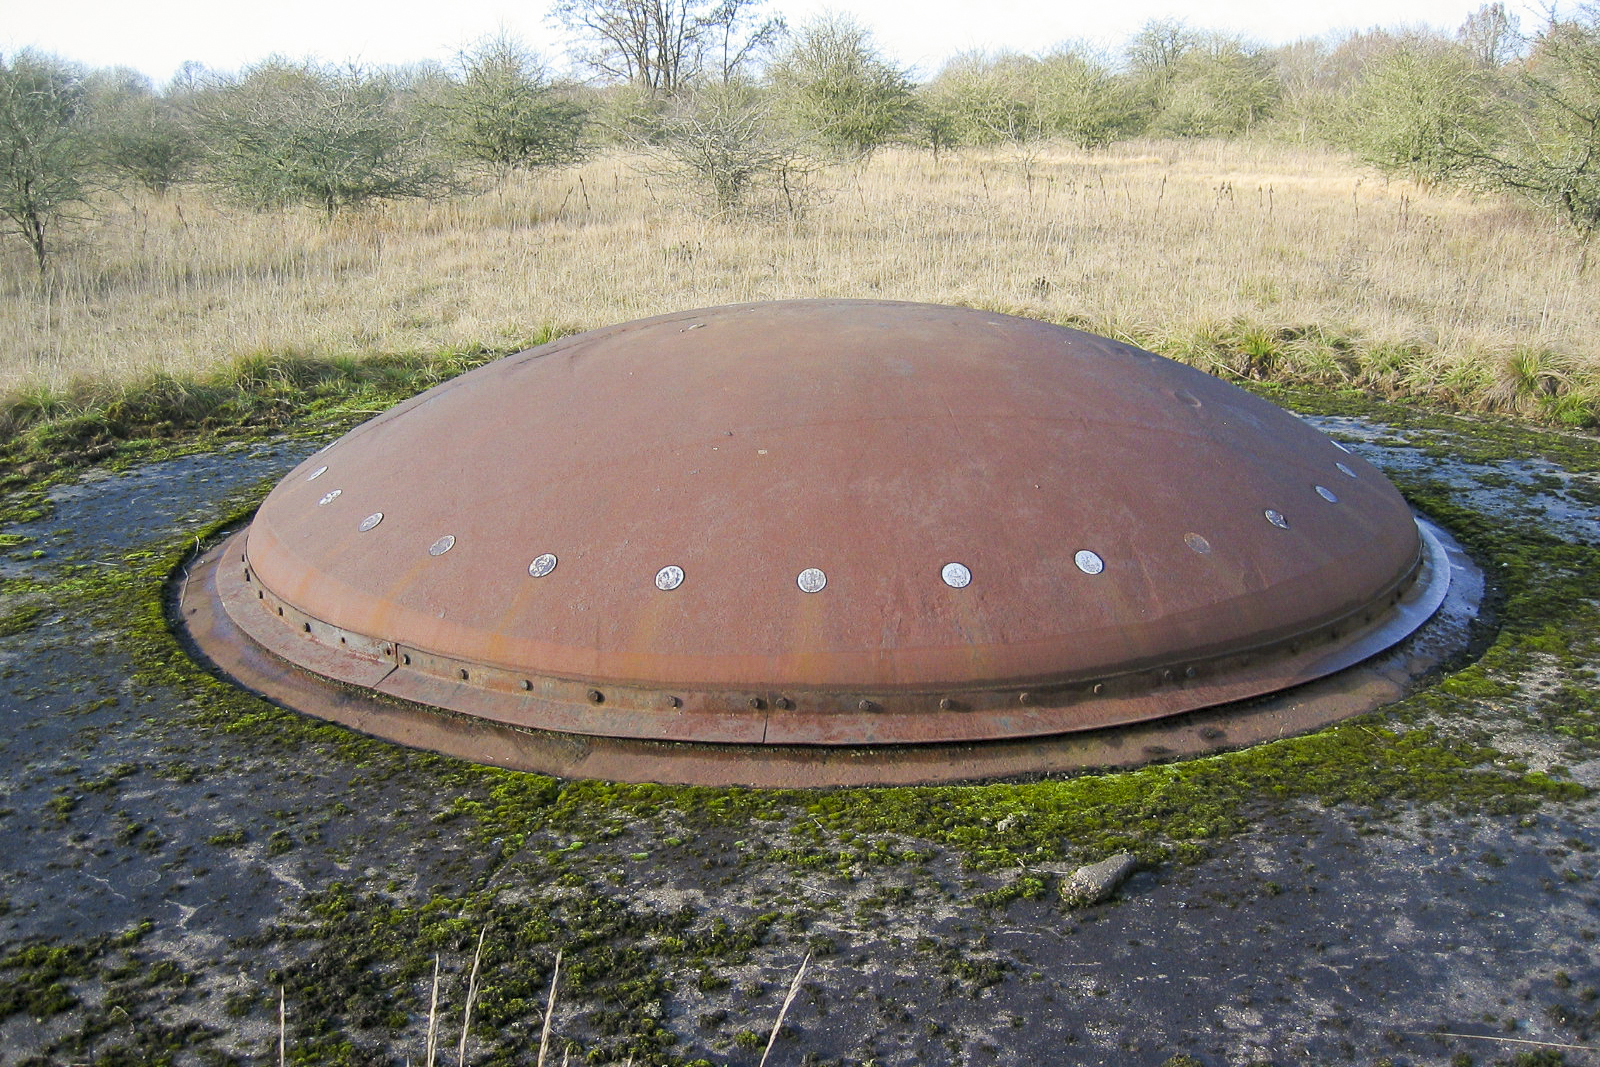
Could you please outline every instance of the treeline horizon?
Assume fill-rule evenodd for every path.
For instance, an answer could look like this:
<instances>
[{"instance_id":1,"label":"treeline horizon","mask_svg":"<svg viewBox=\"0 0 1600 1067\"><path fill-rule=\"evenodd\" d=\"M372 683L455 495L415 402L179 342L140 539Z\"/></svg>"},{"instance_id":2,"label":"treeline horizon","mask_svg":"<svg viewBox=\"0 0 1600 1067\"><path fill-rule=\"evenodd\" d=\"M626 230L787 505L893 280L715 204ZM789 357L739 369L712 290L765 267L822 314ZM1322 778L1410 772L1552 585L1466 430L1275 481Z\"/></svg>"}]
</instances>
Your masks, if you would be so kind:
<instances>
[{"instance_id":1,"label":"treeline horizon","mask_svg":"<svg viewBox=\"0 0 1600 1067\"><path fill-rule=\"evenodd\" d=\"M1387 174L1482 192L1514 192L1540 205L1586 244L1600 223L1600 8L1591 5L1526 32L1500 2L1484 5L1455 30L1380 28L1268 47L1171 19L1152 20L1114 53L1068 44L1037 52L957 54L924 81L889 60L868 31L846 15L828 15L794 27L757 0L560 0L551 13L574 41L565 70L504 32L469 45L450 65L433 61L375 67L272 56L229 73L188 65L163 87L128 67L90 68L28 49L0 57L0 216L45 272L50 238L109 185L141 186L159 194L193 183L260 210L310 204L330 214L371 201L446 197L483 189L512 171L562 168L610 145L640 150L717 215L761 208L799 214L807 205L808 175L892 143L932 151L1000 146L1027 155L1054 141L1090 149L1133 138L1273 138L1335 146Z\"/></svg>"},{"instance_id":2,"label":"treeline horizon","mask_svg":"<svg viewBox=\"0 0 1600 1067\"><path fill-rule=\"evenodd\" d=\"M923 63L898 64L879 49L884 62L903 72L914 87L927 86L954 68L976 62L1042 58L1063 52L1101 58L1114 73L1131 73L1139 63L1134 54L1162 37L1176 34L1197 41L1231 41L1253 53L1298 65L1303 54L1330 54L1352 47L1362 51L1364 41L1436 40L1460 43L1492 53L1499 63L1524 55L1532 38L1503 3L1487 3L1455 28L1428 23L1375 24L1364 29L1340 27L1279 44L1263 44L1249 33L1211 29L1174 15L1151 18L1118 45L1099 38L1065 38L1032 50L1004 46L958 50L943 59L928 73ZM31 44L0 50L0 59L25 53L57 61L90 77L113 77L158 95L210 78L236 78L266 64L285 64L403 74L433 70L449 72L488 41L514 40L554 79L595 89L613 88L623 80L583 45L542 47L519 32L504 29L466 37L450 59L428 58L390 62L365 62L357 57L329 58L312 49L302 53L275 51L234 66L212 65L198 59L184 60L166 80L137 67L118 63L93 65L58 49ZM776 24L772 42L780 42L797 28L778 10L781 0L745 0L737 5L742 12L755 13L771 5L775 10L762 21ZM759 76L760 57L752 52L740 69L746 75ZM570 5L557 1L551 13ZM563 66L551 60L554 55L567 60ZM854 22L848 12L832 12ZM861 27L870 39L871 28Z\"/></svg>"}]
</instances>

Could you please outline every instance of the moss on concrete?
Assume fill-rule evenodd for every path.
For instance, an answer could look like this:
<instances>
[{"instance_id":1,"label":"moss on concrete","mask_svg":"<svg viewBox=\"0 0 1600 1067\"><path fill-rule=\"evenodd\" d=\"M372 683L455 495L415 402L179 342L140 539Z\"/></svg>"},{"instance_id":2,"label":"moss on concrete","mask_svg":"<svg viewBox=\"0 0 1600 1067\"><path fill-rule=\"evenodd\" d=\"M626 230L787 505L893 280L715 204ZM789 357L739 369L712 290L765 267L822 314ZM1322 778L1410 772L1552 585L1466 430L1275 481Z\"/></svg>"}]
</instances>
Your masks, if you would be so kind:
<instances>
[{"instance_id":1,"label":"moss on concrete","mask_svg":"<svg viewBox=\"0 0 1600 1067\"><path fill-rule=\"evenodd\" d=\"M497 770L400 748L281 710L214 677L190 658L168 624L164 584L195 548L195 533L176 534L127 553L114 568L53 560L46 576L17 583L34 621L47 611L92 620L135 664L124 698L145 703L174 733L161 774L184 775L181 733L236 739L257 762L315 754L358 787L399 775L422 784L433 805L412 828L474 843L448 890L369 881L313 889L261 939L260 951L282 960L263 989L228 1000L229 1017L264 1019L275 1014L277 985L294 1005L290 1044L295 1063L370 1063L401 1032L414 1032L437 958L456 1011L479 938L483 945L475 1034L487 1063L511 1062L536 1037L555 950L564 951L564 991L583 1021L559 1037L608 1062L684 1063L675 1032L663 1023L666 1000L750 990L742 1009L705 1012L708 1041L742 1049L741 1034L763 1033L781 990L753 980L747 966L756 947L777 945L824 954L839 950L834 936L813 926L826 900L805 888L815 877L840 890L869 885L849 907L869 916L913 893L943 893L992 913L1024 901L1049 900L1050 870L1128 850L1150 865L1184 863L1298 805L1338 806L1377 821L1407 810L1519 820L1588 792L1556 770L1533 771L1495 743L1495 726L1511 720L1560 739L1570 763L1600 756L1600 707L1591 673L1600 661L1599 548L1566 540L1533 523L1485 518L1445 480L1402 474L1400 488L1459 538L1489 572L1497 621L1474 662L1460 663L1400 704L1310 735L1216 756L1126 771L984 785L804 792L622 785ZM1592 439L1375 402L1363 394L1319 395L1263 388L1280 403L1385 422L1411 447L1448 449L1477 465L1535 456L1578 472L1600 469L1600 446ZM17 947L0 961L8 997L0 1009L46 1015L76 1011L75 980L105 981L129 1012L147 1011L149 996L116 993L115 978L138 946L92 940ZM760 879L774 902L747 915L717 916L630 899L630 872L655 862L699 866L708 880ZM227 432L321 433L355 420L357 400L376 403L401 389L385 380L356 387L283 387L287 413L264 422L237 420ZM17 472L56 443L97 439L77 424L36 432L0 456L12 488L0 503L0 525L48 513L44 487L70 474L67 464L44 468L45 485L23 488ZM219 855L255 847L278 858L317 846L326 814L288 813L269 831L218 825L202 841ZM970 995L1004 980L1006 963L979 944L932 938L918 949L955 992ZM172 456L202 443L175 433L120 440L92 462L114 466ZM148 761L116 766L59 793L56 816L65 828L84 794L113 794ZM236 496L198 540L208 543L247 518L267 485ZM150 1041L209 1048L207 1031L155 1028ZM91 1012L60 1048L65 1056L105 1036ZM971 878L956 886L937 882L930 869L950 859ZM1529 696L1526 679L1535 669L1554 672L1561 684ZM136 848L148 832L132 817L117 825ZM160 988L182 988L182 973L162 975Z\"/></svg>"}]
</instances>

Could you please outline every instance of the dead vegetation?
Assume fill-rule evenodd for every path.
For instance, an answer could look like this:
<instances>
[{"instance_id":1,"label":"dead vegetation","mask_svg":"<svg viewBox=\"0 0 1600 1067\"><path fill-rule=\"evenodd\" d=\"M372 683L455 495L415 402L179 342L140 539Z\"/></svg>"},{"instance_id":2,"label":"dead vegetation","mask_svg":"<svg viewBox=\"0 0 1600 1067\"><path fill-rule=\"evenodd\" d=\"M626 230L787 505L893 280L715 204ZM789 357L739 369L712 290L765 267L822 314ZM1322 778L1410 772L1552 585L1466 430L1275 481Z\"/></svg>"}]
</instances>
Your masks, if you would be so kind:
<instances>
[{"instance_id":1,"label":"dead vegetation","mask_svg":"<svg viewBox=\"0 0 1600 1067\"><path fill-rule=\"evenodd\" d=\"M394 203L330 218L315 210L258 213L217 205L185 190L108 199L98 219L78 229L42 279L22 249L0 262L0 388L31 401L87 378L136 384L155 375L204 376L241 359L354 357L520 347L550 325L585 328L671 310L777 297L864 297L968 304L1040 317L1124 338L1228 376L1322 383L1585 425L1600 411L1600 291L1580 275L1576 239L1526 208L1371 178L1338 153L1266 142L1132 142L1101 150L921 152L897 149L816 175L816 200L804 214L706 219L628 157L612 153L563 174L515 174L486 194L441 203Z\"/></svg>"}]
</instances>

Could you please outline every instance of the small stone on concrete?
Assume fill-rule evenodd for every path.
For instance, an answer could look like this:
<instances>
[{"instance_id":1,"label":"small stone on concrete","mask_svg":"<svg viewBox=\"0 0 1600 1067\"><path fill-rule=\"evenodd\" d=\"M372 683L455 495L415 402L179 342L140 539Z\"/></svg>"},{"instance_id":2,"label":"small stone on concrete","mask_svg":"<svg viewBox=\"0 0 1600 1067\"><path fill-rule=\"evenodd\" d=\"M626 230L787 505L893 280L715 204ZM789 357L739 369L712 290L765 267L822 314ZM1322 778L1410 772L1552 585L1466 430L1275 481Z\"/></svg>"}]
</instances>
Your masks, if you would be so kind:
<instances>
[{"instance_id":1,"label":"small stone on concrete","mask_svg":"<svg viewBox=\"0 0 1600 1067\"><path fill-rule=\"evenodd\" d=\"M1061 897L1070 905L1082 907L1100 903L1110 898L1135 869L1137 861L1132 853L1119 853L1093 864L1080 867L1062 881L1060 888Z\"/></svg>"}]
</instances>

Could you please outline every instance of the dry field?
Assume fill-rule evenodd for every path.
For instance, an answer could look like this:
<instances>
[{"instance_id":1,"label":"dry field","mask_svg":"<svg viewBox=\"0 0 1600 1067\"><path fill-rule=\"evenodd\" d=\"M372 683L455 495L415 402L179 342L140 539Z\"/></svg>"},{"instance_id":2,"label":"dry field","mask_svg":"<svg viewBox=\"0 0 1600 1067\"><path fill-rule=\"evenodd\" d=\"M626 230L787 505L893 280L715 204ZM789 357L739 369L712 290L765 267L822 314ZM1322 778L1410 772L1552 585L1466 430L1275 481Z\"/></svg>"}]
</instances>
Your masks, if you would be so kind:
<instances>
[{"instance_id":1,"label":"dry field","mask_svg":"<svg viewBox=\"0 0 1600 1067\"><path fill-rule=\"evenodd\" d=\"M1336 154L1274 144L1136 143L1090 153L1057 148L1030 155L892 151L820 174L815 205L799 221L778 216L712 219L630 159L608 154L574 171L522 178L476 197L435 204L400 204L328 219L314 212L252 214L187 189L166 198L106 196L101 217L64 233L50 278L41 285L20 250L0 261L0 391L61 387L78 378L131 382L152 372L203 373L244 356L295 354L315 356L517 347L545 325L581 329L670 310L769 298L844 296L964 303L1085 326L1218 370L1358 385L1394 393L1431 393L1463 406L1516 408L1580 422L1600 408L1600 285L1578 273L1579 249L1568 235L1521 206L1379 181Z\"/></svg>"}]
</instances>

